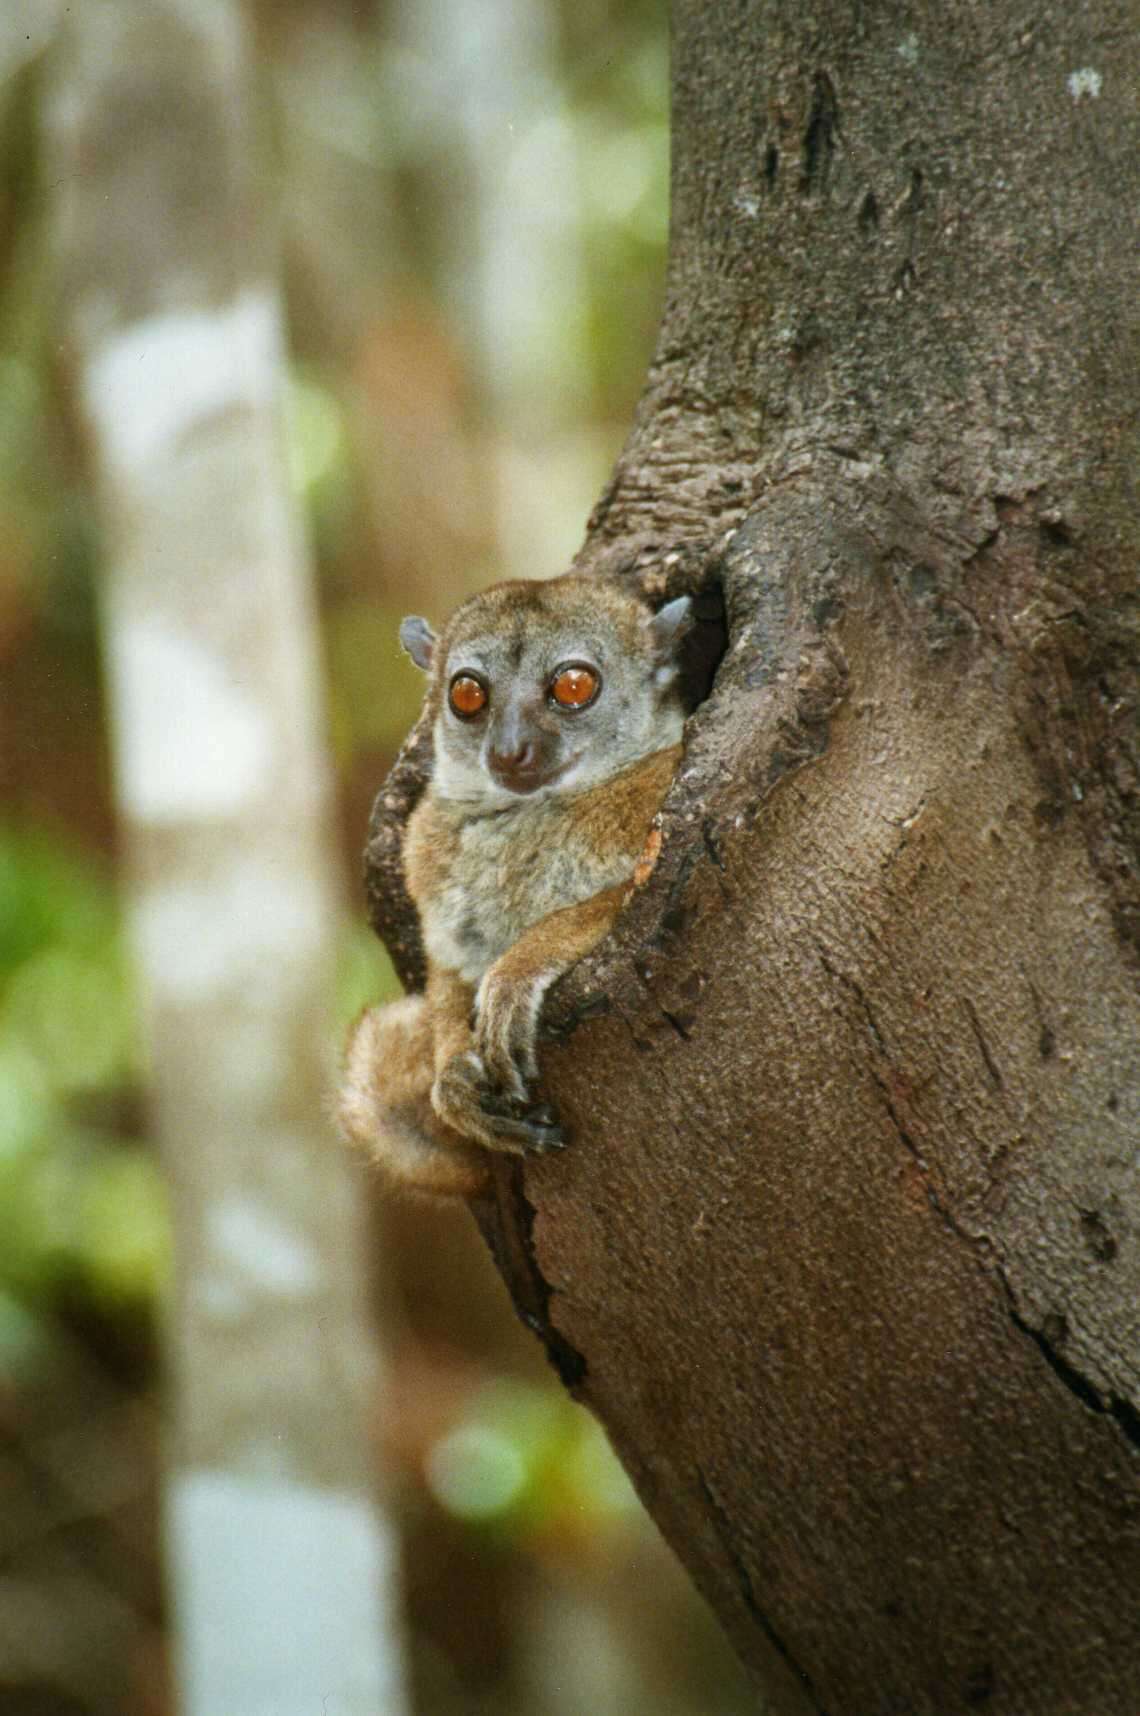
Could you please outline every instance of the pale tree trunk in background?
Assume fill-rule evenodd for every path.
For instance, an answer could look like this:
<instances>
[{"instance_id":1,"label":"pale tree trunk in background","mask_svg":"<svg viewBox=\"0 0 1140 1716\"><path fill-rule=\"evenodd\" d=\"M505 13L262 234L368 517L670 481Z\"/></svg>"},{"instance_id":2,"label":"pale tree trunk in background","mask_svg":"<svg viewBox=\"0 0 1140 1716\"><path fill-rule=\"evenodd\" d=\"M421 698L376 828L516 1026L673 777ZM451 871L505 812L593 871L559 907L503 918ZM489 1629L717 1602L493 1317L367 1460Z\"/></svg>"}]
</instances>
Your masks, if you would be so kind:
<instances>
[{"instance_id":1,"label":"pale tree trunk in background","mask_svg":"<svg viewBox=\"0 0 1140 1716\"><path fill-rule=\"evenodd\" d=\"M61 0L7 0L0 19L0 88L22 68L38 56L49 43L56 28Z\"/></svg>"},{"instance_id":2,"label":"pale tree trunk in background","mask_svg":"<svg viewBox=\"0 0 1140 1716\"><path fill-rule=\"evenodd\" d=\"M559 569L543 518L558 514L559 486L564 488L566 396L582 386L579 330L584 290L578 163L560 76L554 7L531 0L401 0L394 10L394 39L411 58L426 130L443 131L455 152L458 184L451 203L450 227L459 240L448 290L453 312L471 347L474 371L497 435L492 455L496 577L547 577ZM544 364L534 363L535 348L545 351Z\"/></svg>"},{"instance_id":3,"label":"pale tree trunk in background","mask_svg":"<svg viewBox=\"0 0 1140 1716\"><path fill-rule=\"evenodd\" d=\"M272 243L250 121L248 73L238 11L227 3L89 0L68 10L51 110L48 180L57 182L67 317L97 469L107 549L105 621L121 804L130 862L129 906L146 990L156 1123L174 1194L178 1283L170 1328L171 1412L167 1531L184 1716L390 1716L404 1710L392 1535L375 1502L367 1423L378 1375L364 1292L362 1193L348 1158L331 1146L321 1113L337 901L328 837L329 787L321 745L312 588L281 447L282 328Z\"/></svg>"},{"instance_id":4,"label":"pale tree trunk in background","mask_svg":"<svg viewBox=\"0 0 1140 1716\"><path fill-rule=\"evenodd\" d=\"M662 332L636 422L579 560L662 592L701 590L706 634L728 647L662 818L662 857L608 944L550 997L543 1075L573 1142L558 1158L498 1169L496 1195L476 1211L519 1306L571 1386L602 1418L650 1509L780 1711L856 1716L1136 1716L1140 1670L1140 1012L1137 1005L1136 286L1136 18L1124 1L859 8L844 0L675 0L671 266ZM398 880L399 826L422 786L427 735L418 733L378 800L370 850L373 917L410 982L422 975L417 929Z\"/></svg>"}]
</instances>

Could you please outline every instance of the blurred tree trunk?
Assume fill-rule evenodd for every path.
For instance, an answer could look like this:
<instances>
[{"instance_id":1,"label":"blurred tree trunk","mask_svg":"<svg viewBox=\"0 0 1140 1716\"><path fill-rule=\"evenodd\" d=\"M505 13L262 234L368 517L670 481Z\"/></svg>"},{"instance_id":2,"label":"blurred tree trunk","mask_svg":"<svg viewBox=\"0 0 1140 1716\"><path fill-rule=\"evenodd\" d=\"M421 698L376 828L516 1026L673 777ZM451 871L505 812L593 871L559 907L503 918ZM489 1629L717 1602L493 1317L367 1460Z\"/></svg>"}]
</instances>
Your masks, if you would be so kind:
<instances>
[{"instance_id":1,"label":"blurred tree trunk","mask_svg":"<svg viewBox=\"0 0 1140 1716\"><path fill-rule=\"evenodd\" d=\"M437 175L450 229L458 241L447 295L468 332L472 369L495 432L485 452L487 493L499 576L522 578L557 569L552 546L534 538L535 502L549 518L556 508L559 434L569 397L582 389L580 315L585 289L579 168L559 77L557 7L535 0L403 0L390 13L393 37L418 67L424 86L425 130L451 138L460 165L452 175ZM536 349L545 353L541 368L533 363Z\"/></svg>"},{"instance_id":2,"label":"blurred tree trunk","mask_svg":"<svg viewBox=\"0 0 1140 1716\"><path fill-rule=\"evenodd\" d=\"M636 578L653 593L700 589L712 638L721 601L727 650L662 819L662 857L607 945L550 998L544 1077L575 1143L561 1158L499 1170L496 1198L477 1212L515 1299L572 1388L604 1421L647 1504L780 1711L843 1715L1134 1716L1140 1679L1140 1109L1136 975L1136 286L1125 231L1136 202L1135 21L1123 3L855 8L841 0L675 0L673 227L664 325L634 429L592 522L580 565ZM414 983L419 946L398 878L399 826L423 778L425 735L418 735L379 800L371 847L374 919Z\"/></svg>"},{"instance_id":3,"label":"blurred tree trunk","mask_svg":"<svg viewBox=\"0 0 1140 1716\"><path fill-rule=\"evenodd\" d=\"M51 113L50 178L58 184L67 315L98 477L108 554L105 625L133 923L147 995L156 1121L174 1193L178 1283L169 1335L172 1411L167 1522L182 1700L186 1716L397 1715L404 1707L391 1533L375 1503L367 1421L377 1378L364 1294L361 1190L347 1157L330 1148L321 1114L338 891L328 844L329 788L321 745L312 590L281 446L282 329L265 178L258 173L244 44L237 6L89 0L69 11Z\"/></svg>"}]
</instances>

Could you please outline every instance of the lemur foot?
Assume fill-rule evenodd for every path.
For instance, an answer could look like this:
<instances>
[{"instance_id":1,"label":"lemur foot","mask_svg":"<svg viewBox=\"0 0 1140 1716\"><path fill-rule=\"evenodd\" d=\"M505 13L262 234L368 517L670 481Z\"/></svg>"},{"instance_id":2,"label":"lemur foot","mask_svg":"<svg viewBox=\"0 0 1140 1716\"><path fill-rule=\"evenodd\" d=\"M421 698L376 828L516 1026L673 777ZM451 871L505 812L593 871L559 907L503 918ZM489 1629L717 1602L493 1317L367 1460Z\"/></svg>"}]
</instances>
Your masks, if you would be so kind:
<instances>
[{"instance_id":1,"label":"lemur foot","mask_svg":"<svg viewBox=\"0 0 1140 1716\"><path fill-rule=\"evenodd\" d=\"M500 1106L501 1098L487 1093L482 1100L482 1111L496 1129L500 1137L518 1139L530 1153L541 1154L564 1149L566 1139L553 1106L545 1102L520 1114L514 1102L507 1110Z\"/></svg>"},{"instance_id":2,"label":"lemur foot","mask_svg":"<svg viewBox=\"0 0 1140 1716\"><path fill-rule=\"evenodd\" d=\"M449 1126L490 1149L519 1154L544 1153L562 1148L566 1140L553 1107L548 1103L529 1105L526 1095L522 1099L497 1087L491 1082L481 1057L472 1050L453 1056L437 1078L431 1097L433 1109Z\"/></svg>"}]
</instances>

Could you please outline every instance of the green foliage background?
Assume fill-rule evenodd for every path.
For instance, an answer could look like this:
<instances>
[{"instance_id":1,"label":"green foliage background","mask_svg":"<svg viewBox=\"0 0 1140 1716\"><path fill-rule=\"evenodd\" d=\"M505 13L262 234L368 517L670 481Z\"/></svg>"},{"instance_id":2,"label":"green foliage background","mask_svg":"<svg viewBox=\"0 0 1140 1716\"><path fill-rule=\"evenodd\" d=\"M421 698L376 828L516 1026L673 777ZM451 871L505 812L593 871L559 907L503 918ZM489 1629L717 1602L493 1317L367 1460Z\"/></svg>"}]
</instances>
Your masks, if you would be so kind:
<instances>
[{"instance_id":1,"label":"green foliage background","mask_svg":"<svg viewBox=\"0 0 1140 1716\"><path fill-rule=\"evenodd\" d=\"M441 618L463 593L519 567L548 576L565 564L625 433L652 346L663 277L668 175L665 14L649 0L526 0L503 114L490 93L478 124L459 125L415 0L366 7L266 0L250 14L266 136L265 195L278 209L293 355L283 409L291 478L308 526L317 574L330 756L335 769L346 906L330 1046L360 1006L397 991L389 963L364 926L357 866L370 802L419 706L420 679L395 646L397 622L410 609ZM108 1526L99 1579L129 1593L141 1619L120 1650L134 1662L127 1701L105 1664L65 1708L165 1710L164 1616L155 1545L156 1399L163 1306L174 1268L166 1184L147 1126L147 1057L126 929L99 635L101 543L68 354L57 327L51 248L53 201L39 150L39 106L51 68L49 34L0 61L0 1515L34 1521L0 1544L0 1567L33 1565L60 1515L55 1503L38 1519L16 1467L38 1467L61 1424L81 1426L92 1401L144 1414L142 1433L90 1442L90 1463L134 1462L111 1503L70 1498L63 1515ZM526 1652L535 1588L557 1592L621 1661L609 1674L623 1711L727 1712L751 1707L698 1605L660 1549L599 1429L564 1397L516 1327L471 1233L401 1210L378 1214L394 1268L377 1313L393 1319L396 1415L383 1434L404 1530L417 1707L434 1715L538 1709ZM498 324L495 285L519 252L546 282L518 331ZM482 1603L465 1635L442 1611L455 1567L464 1605L481 1581ZM0 1649L0 1696L32 1697L24 1682L9 1687ZM432 1261L444 1244L454 1257L447 1288ZM495 69L476 46L469 79Z\"/></svg>"}]
</instances>

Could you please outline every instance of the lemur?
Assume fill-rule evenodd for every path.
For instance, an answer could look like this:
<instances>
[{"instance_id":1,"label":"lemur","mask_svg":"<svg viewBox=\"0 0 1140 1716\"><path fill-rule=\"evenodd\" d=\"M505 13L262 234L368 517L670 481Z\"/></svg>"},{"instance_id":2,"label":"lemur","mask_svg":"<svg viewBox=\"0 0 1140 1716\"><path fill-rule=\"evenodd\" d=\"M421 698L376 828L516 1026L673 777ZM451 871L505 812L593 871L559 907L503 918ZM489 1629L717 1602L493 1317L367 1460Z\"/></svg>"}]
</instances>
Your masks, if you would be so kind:
<instances>
[{"instance_id":1,"label":"lemur","mask_svg":"<svg viewBox=\"0 0 1140 1716\"><path fill-rule=\"evenodd\" d=\"M422 617L405 619L400 642L426 676L435 752L432 778L406 829L403 858L408 891L419 912L428 967L426 991L363 1013L351 1034L339 1110L342 1126L396 1184L444 1196L471 1196L486 1186L491 1151L540 1152L560 1148L565 1140L553 1108L536 1099L536 1036L543 999L550 986L604 937L627 896L650 826L679 765L683 717L677 650L691 622L690 598L680 596L653 614L637 597L596 578L572 574L550 581L500 583L462 603L438 637Z\"/></svg>"}]
</instances>

